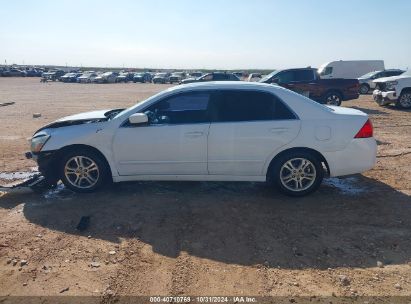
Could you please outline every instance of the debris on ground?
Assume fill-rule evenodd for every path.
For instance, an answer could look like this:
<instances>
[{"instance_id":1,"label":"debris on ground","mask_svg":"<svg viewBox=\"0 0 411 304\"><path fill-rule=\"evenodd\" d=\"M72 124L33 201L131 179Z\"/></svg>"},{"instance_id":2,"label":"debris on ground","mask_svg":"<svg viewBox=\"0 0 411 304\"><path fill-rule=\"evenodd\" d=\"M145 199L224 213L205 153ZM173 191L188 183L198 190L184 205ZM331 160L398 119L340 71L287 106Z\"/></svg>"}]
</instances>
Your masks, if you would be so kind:
<instances>
[{"instance_id":1,"label":"debris on ground","mask_svg":"<svg viewBox=\"0 0 411 304\"><path fill-rule=\"evenodd\" d=\"M339 278L341 285L346 286L350 285L350 279L345 275L339 275Z\"/></svg>"},{"instance_id":2,"label":"debris on ground","mask_svg":"<svg viewBox=\"0 0 411 304\"><path fill-rule=\"evenodd\" d=\"M63 288L63 289L59 291L59 293L63 293L67 291L69 291L69 287L65 287L67 288Z\"/></svg>"},{"instance_id":3,"label":"debris on ground","mask_svg":"<svg viewBox=\"0 0 411 304\"><path fill-rule=\"evenodd\" d=\"M15 102L3 102L5 103L0 103L0 107L7 106L15 104Z\"/></svg>"},{"instance_id":4,"label":"debris on ground","mask_svg":"<svg viewBox=\"0 0 411 304\"><path fill-rule=\"evenodd\" d=\"M396 289L401 290L402 288L402 286L398 283L397 282L394 286Z\"/></svg>"},{"instance_id":5,"label":"debris on ground","mask_svg":"<svg viewBox=\"0 0 411 304\"><path fill-rule=\"evenodd\" d=\"M96 268L100 267L100 263L98 262L91 262L90 265L91 267Z\"/></svg>"}]
</instances>

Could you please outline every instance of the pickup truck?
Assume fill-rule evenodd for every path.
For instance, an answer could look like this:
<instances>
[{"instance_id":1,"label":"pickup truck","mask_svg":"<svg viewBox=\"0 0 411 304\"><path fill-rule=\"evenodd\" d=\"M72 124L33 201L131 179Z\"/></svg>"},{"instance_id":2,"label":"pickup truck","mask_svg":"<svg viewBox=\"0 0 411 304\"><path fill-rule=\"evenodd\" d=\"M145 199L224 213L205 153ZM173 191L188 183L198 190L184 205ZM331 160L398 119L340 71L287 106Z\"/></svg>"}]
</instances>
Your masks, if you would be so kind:
<instances>
[{"instance_id":1,"label":"pickup truck","mask_svg":"<svg viewBox=\"0 0 411 304\"><path fill-rule=\"evenodd\" d=\"M341 106L342 101L356 99L359 97L359 81L356 79L321 79L316 69L312 68L299 68L295 69L277 70L266 76L261 79L259 82L275 84L286 88L301 94L318 102L330 105Z\"/></svg>"},{"instance_id":2,"label":"pickup truck","mask_svg":"<svg viewBox=\"0 0 411 304\"><path fill-rule=\"evenodd\" d=\"M377 89L373 91L373 98L380 106L384 106L393 103L399 108L407 109L411 109L411 72L410 70L398 76L387 77L374 80Z\"/></svg>"}]
</instances>

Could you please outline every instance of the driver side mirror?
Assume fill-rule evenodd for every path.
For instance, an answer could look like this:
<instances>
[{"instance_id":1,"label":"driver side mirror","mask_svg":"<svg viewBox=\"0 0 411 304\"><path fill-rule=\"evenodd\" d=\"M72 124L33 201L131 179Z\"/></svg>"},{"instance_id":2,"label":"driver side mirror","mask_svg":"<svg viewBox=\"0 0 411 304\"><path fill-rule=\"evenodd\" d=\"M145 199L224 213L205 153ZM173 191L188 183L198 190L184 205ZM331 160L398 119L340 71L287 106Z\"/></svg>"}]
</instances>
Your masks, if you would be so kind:
<instances>
[{"instance_id":1,"label":"driver side mirror","mask_svg":"<svg viewBox=\"0 0 411 304\"><path fill-rule=\"evenodd\" d=\"M148 123L148 116L144 113L135 113L130 116L128 120L129 120L130 124L135 124L133 125L142 124Z\"/></svg>"},{"instance_id":2,"label":"driver side mirror","mask_svg":"<svg viewBox=\"0 0 411 304\"><path fill-rule=\"evenodd\" d=\"M272 78L271 81L271 83L276 83L276 84L280 83L280 79L278 78Z\"/></svg>"}]
</instances>

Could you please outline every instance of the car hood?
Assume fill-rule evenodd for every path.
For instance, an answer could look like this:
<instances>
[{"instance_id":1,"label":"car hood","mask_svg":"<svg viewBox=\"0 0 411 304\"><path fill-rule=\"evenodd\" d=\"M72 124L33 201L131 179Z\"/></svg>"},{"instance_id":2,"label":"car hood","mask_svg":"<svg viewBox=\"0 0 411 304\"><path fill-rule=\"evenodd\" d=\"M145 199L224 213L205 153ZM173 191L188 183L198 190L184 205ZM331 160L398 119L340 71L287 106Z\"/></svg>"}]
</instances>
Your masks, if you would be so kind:
<instances>
[{"instance_id":1,"label":"car hood","mask_svg":"<svg viewBox=\"0 0 411 304\"><path fill-rule=\"evenodd\" d=\"M56 122L71 121L80 120L84 120L97 119L106 118L105 113L109 112L111 110L106 110L93 111L76 114L61 118L57 120L56 121Z\"/></svg>"},{"instance_id":2,"label":"car hood","mask_svg":"<svg viewBox=\"0 0 411 304\"><path fill-rule=\"evenodd\" d=\"M380 78L375 80L372 82L377 82L379 83L384 82L393 81L405 78L411 78L409 75L397 75L399 76L395 76Z\"/></svg>"},{"instance_id":3,"label":"car hood","mask_svg":"<svg viewBox=\"0 0 411 304\"><path fill-rule=\"evenodd\" d=\"M198 81L198 78L187 78L181 81L184 83L189 83Z\"/></svg>"},{"instance_id":4,"label":"car hood","mask_svg":"<svg viewBox=\"0 0 411 304\"><path fill-rule=\"evenodd\" d=\"M61 118L43 127L35 132L35 134L45 129L52 129L69 126L84 124L102 122L107 121L112 113L121 112L124 109L113 109L111 110L103 110L87 112L76 114Z\"/></svg>"}]
</instances>

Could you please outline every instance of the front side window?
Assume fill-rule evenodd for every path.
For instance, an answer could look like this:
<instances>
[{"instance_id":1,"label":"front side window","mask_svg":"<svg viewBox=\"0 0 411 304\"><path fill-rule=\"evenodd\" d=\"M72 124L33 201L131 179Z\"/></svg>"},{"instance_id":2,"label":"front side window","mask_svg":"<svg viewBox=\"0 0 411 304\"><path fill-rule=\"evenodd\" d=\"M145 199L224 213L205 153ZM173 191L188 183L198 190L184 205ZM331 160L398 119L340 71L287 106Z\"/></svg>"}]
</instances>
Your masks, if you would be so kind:
<instances>
[{"instance_id":1,"label":"front side window","mask_svg":"<svg viewBox=\"0 0 411 304\"><path fill-rule=\"evenodd\" d=\"M314 74L313 70L296 70L295 73L295 80L298 81L310 81L314 80Z\"/></svg>"},{"instance_id":2,"label":"front side window","mask_svg":"<svg viewBox=\"0 0 411 304\"><path fill-rule=\"evenodd\" d=\"M321 76L324 76L332 74L333 71L333 67L327 67L323 69L320 73Z\"/></svg>"},{"instance_id":3,"label":"front side window","mask_svg":"<svg viewBox=\"0 0 411 304\"><path fill-rule=\"evenodd\" d=\"M207 110L210 97L210 94L206 92L193 92L191 93L184 93L161 100L144 111L149 118L149 122L151 125L164 124L180 124L203 123L208 122Z\"/></svg>"},{"instance_id":4,"label":"front side window","mask_svg":"<svg viewBox=\"0 0 411 304\"><path fill-rule=\"evenodd\" d=\"M224 74L214 74L213 76L213 80L216 81L222 81L230 79L228 77L228 75Z\"/></svg>"},{"instance_id":5,"label":"front side window","mask_svg":"<svg viewBox=\"0 0 411 304\"><path fill-rule=\"evenodd\" d=\"M285 119L296 119L295 115L287 108L279 98L270 93L255 91L237 91L227 90L225 91L221 91L218 98L213 103L212 107L210 107L210 114L212 122L228 122L251 121L278 120Z\"/></svg>"},{"instance_id":6,"label":"front side window","mask_svg":"<svg viewBox=\"0 0 411 304\"><path fill-rule=\"evenodd\" d=\"M281 72L274 78L277 78L278 79L278 83L287 83L291 82L295 80L295 75L294 71L283 71L285 72Z\"/></svg>"},{"instance_id":7,"label":"front side window","mask_svg":"<svg viewBox=\"0 0 411 304\"><path fill-rule=\"evenodd\" d=\"M213 74L206 74L208 75L203 75L205 76L201 77L201 80L205 81L209 81L213 80Z\"/></svg>"}]
</instances>

